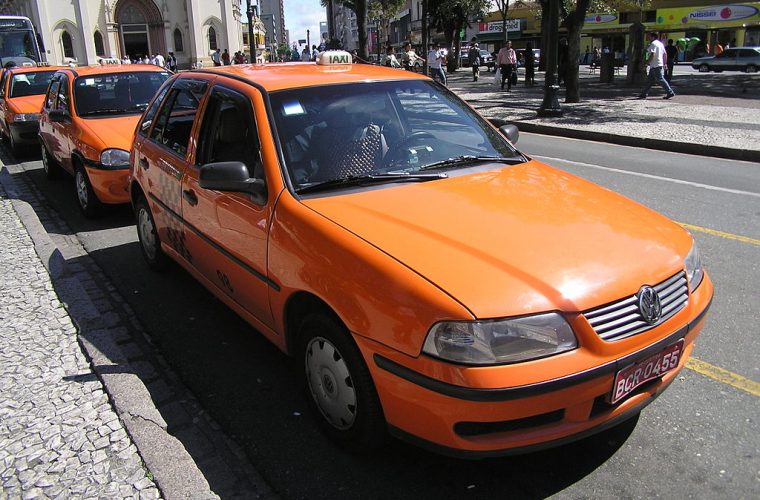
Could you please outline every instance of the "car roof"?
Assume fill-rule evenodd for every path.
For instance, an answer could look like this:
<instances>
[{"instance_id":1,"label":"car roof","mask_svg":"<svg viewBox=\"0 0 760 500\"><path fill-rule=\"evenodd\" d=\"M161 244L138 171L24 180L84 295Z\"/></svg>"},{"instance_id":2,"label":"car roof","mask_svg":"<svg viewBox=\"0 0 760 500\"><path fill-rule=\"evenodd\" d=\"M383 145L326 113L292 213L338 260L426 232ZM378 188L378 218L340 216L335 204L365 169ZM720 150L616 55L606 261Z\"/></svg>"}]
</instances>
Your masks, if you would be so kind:
<instances>
[{"instance_id":1,"label":"car roof","mask_svg":"<svg viewBox=\"0 0 760 500\"><path fill-rule=\"evenodd\" d=\"M78 76L91 76L105 74L140 72L148 71L163 72L169 72L166 69L155 65L147 64L131 64L127 65L115 64L110 64L106 65L98 65L69 68L59 68L63 70L68 70L74 73Z\"/></svg>"},{"instance_id":2,"label":"car roof","mask_svg":"<svg viewBox=\"0 0 760 500\"><path fill-rule=\"evenodd\" d=\"M57 66L14 66L5 70L9 71L13 74L17 74L35 72L45 72L47 71L52 72L57 71L61 69L65 69L67 67Z\"/></svg>"},{"instance_id":3,"label":"car roof","mask_svg":"<svg viewBox=\"0 0 760 500\"><path fill-rule=\"evenodd\" d=\"M326 66L320 66L313 62L292 62L285 63L250 64L223 66L198 70L190 70L181 74L189 76L193 74L204 73L222 74L259 84L268 92L295 88L372 81L389 81L405 79L429 79L418 73L369 64L353 64Z\"/></svg>"}]
</instances>

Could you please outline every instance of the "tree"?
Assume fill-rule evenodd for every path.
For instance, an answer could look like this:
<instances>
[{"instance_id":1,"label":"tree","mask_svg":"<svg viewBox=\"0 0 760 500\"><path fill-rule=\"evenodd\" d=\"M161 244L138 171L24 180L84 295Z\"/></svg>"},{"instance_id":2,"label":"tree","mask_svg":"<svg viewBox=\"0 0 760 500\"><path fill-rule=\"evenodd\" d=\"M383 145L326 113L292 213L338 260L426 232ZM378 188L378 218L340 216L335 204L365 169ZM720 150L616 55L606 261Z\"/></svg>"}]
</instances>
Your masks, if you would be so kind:
<instances>
[{"instance_id":1,"label":"tree","mask_svg":"<svg viewBox=\"0 0 760 500\"><path fill-rule=\"evenodd\" d=\"M390 44L390 22L400 11L405 4L405 0L370 0L368 10L369 18L372 19L379 20L382 26L382 31L385 35L386 40L386 44ZM380 39L378 38L377 43L380 44Z\"/></svg>"},{"instance_id":2,"label":"tree","mask_svg":"<svg viewBox=\"0 0 760 500\"><path fill-rule=\"evenodd\" d=\"M365 60L369 60L368 49L367 24L368 0L332 0L341 5L351 10L356 14L359 43L358 53L361 58ZM320 0L320 2L323 7L327 7L331 0Z\"/></svg>"},{"instance_id":3,"label":"tree","mask_svg":"<svg viewBox=\"0 0 760 500\"><path fill-rule=\"evenodd\" d=\"M455 71L459 66L461 38L461 34L465 27L469 26L469 18L476 16L490 7L491 0L429 0L430 26L443 33L447 45L452 49L447 64L448 71Z\"/></svg>"},{"instance_id":4,"label":"tree","mask_svg":"<svg viewBox=\"0 0 760 500\"><path fill-rule=\"evenodd\" d=\"M502 33L504 45L505 45L508 39L507 24L507 18L509 10L509 0L494 0L493 4L494 3L497 7L501 15L502 21Z\"/></svg>"}]
</instances>

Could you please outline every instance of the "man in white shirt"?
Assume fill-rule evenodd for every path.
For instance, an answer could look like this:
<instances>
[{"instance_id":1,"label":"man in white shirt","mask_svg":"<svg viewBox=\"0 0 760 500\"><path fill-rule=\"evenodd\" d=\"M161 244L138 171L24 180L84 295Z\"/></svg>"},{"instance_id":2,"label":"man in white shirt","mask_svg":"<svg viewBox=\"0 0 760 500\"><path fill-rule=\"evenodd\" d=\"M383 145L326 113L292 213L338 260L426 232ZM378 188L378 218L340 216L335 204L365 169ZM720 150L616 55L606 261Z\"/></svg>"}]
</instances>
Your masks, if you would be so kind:
<instances>
[{"instance_id":1,"label":"man in white shirt","mask_svg":"<svg viewBox=\"0 0 760 500\"><path fill-rule=\"evenodd\" d=\"M641 93L638 97L640 99L646 99L648 93L653 84L656 82L660 84L666 92L664 99L669 99L675 96L674 92L663 76L663 68L665 64L665 47L659 39L659 34L656 32L650 32L649 35L651 42L647 49L648 58L645 63L649 70L647 82Z\"/></svg>"},{"instance_id":2,"label":"man in white shirt","mask_svg":"<svg viewBox=\"0 0 760 500\"><path fill-rule=\"evenodd\" d=\"M437 44L431 44L427 57L427 62L433 79L439 81L442 85L446 86L446 76L442 66L443 61L445 61L445 56L439 48Z\"/></svg>"}]
</instances>

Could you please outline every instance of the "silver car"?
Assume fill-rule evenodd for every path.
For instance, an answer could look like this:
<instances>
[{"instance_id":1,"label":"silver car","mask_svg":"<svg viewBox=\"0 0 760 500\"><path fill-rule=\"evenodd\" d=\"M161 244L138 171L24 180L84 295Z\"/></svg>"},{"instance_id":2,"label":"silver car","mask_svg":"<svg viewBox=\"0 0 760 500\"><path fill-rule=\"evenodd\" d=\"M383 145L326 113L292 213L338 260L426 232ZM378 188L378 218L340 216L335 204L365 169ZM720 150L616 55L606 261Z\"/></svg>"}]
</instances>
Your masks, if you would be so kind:
<instances>
[{"instance_id":1,"label":"silver car","mask_svg":"<svg viewBox=\"0 0 760 500\"><path fill-rule=\"evenodd\" d=\"M749 73L753 73L760 70L760 47L738 47L724 50L721 54L714 56L703 57L695 59L691 62L692 67L699 70L700 72L742 71Z\"/></svg>"}]
</instances>

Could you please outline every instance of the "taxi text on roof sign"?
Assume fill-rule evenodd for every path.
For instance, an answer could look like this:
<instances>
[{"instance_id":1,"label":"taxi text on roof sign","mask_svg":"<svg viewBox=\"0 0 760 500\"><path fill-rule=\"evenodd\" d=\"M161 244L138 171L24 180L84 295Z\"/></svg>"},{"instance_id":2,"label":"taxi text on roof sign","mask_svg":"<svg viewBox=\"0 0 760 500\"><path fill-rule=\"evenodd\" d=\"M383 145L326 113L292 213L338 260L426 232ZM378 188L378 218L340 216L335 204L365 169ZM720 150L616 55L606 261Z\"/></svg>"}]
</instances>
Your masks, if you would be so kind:
<instances>
[{"instance_id":1,"label":"taxi text on roof sign","mask_svg":"<svg viewBox=\"0 0 760 500\"><path fill-rule=\"evenodd\" d=\"M332 65L341 65L352 64L352 58L351 54L345 51L339 50L332 51L327 51L320 53L317 59L317 65L323 65L327 66Z\"/></svg>"}]
</instances>

